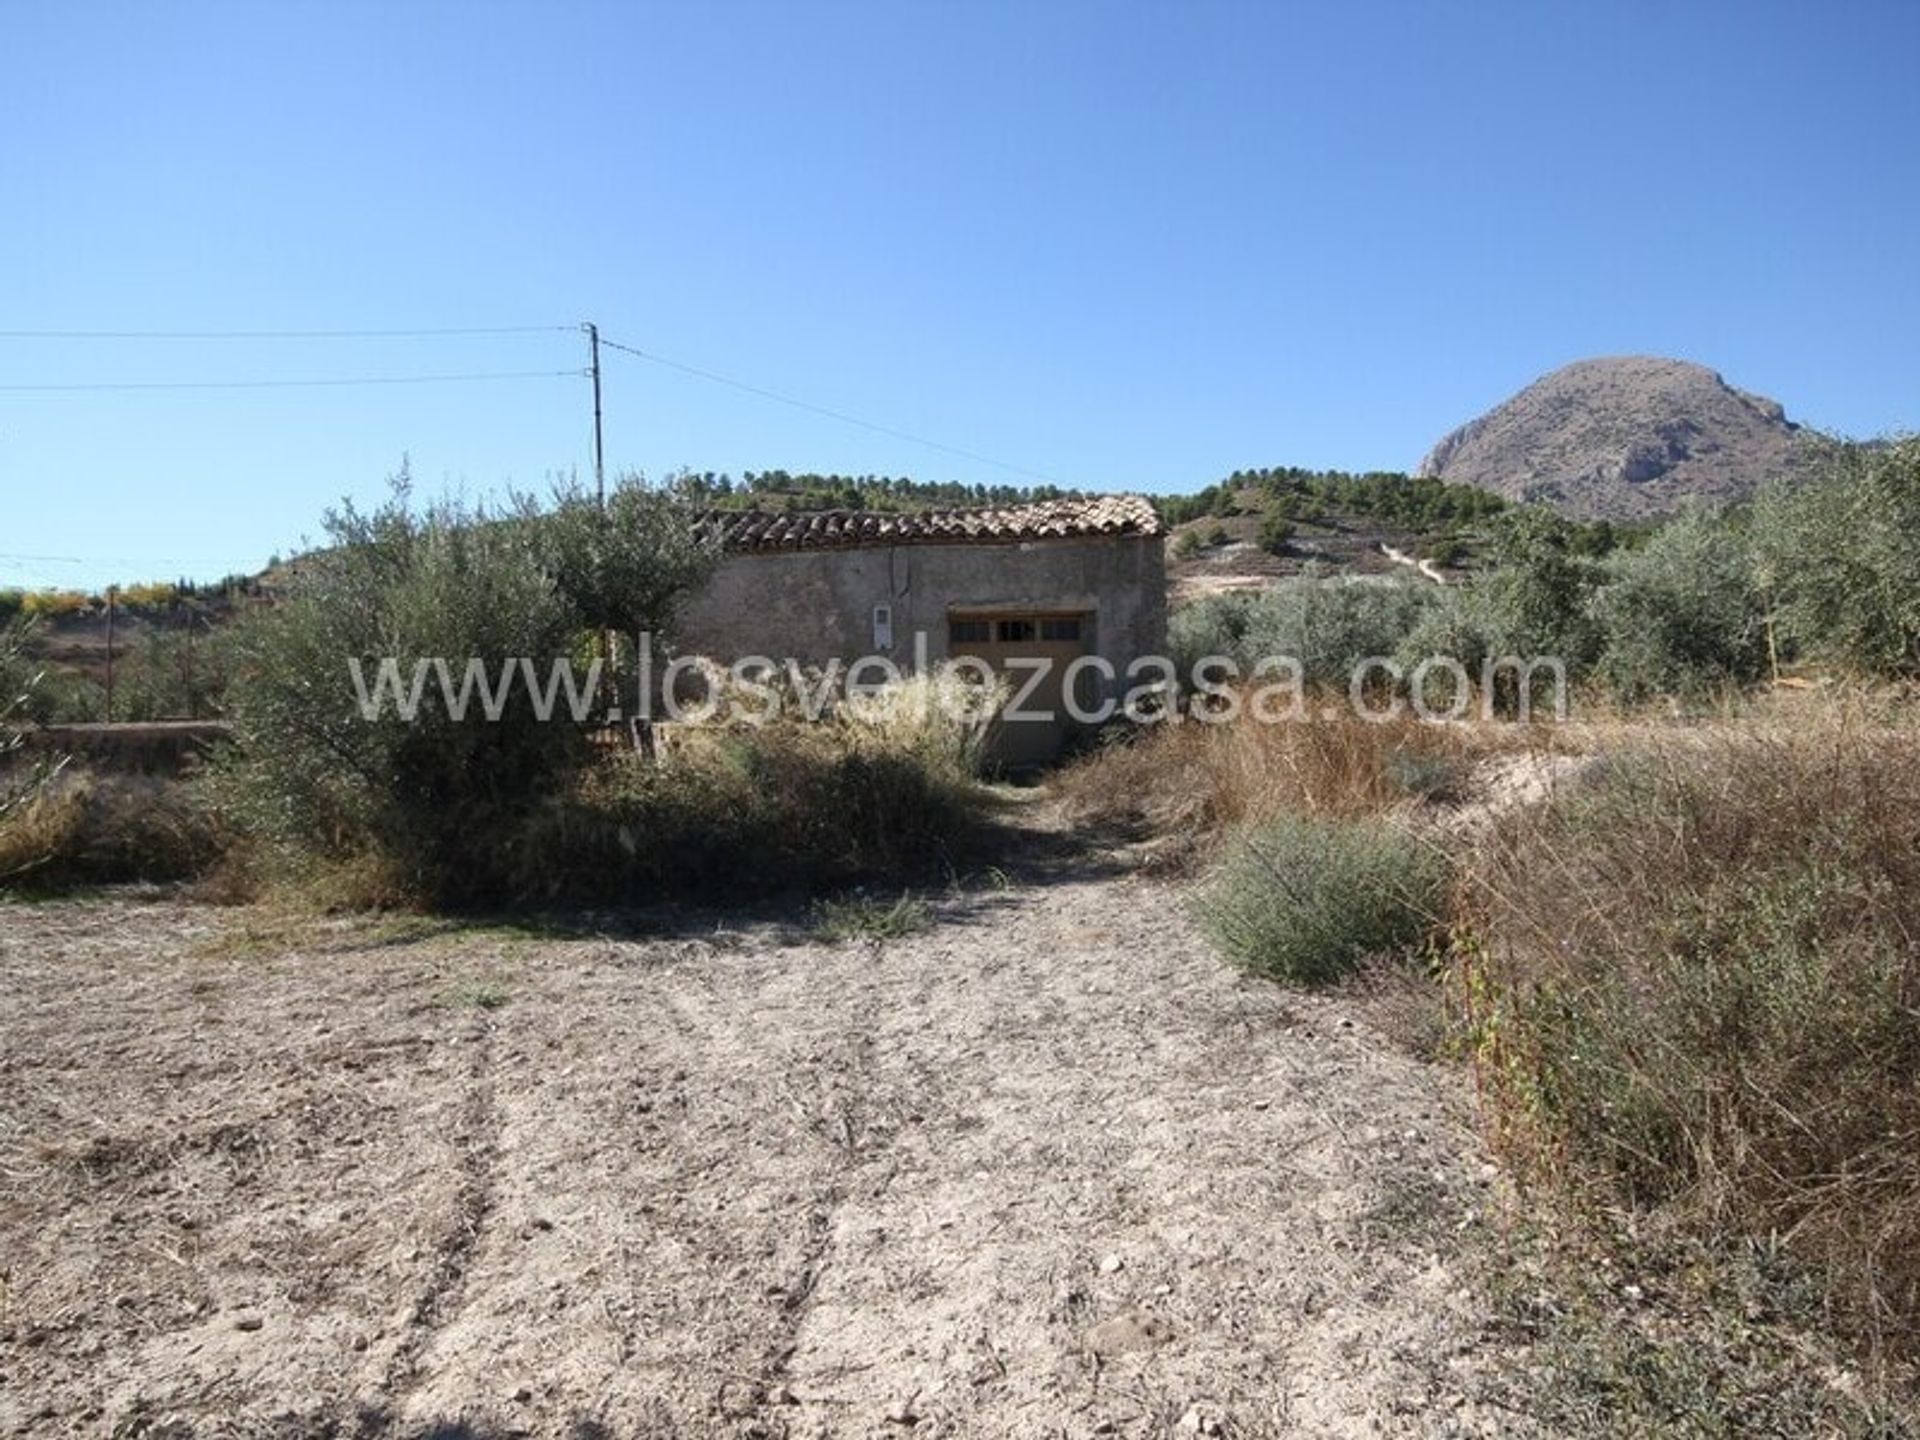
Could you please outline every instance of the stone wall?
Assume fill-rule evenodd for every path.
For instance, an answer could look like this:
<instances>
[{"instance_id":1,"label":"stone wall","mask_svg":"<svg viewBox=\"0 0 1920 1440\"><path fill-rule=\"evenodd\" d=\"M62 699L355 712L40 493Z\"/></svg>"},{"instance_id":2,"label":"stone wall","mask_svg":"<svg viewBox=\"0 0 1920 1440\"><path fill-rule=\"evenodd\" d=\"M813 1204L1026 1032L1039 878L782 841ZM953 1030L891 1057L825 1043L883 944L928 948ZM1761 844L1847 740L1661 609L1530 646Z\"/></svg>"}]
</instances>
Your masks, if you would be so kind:
<instances>
[{"instance_id":1,"label":"stone wall","mask_svg":"<svg viewBox=\"0 0 1920 1440\"><path fill-rule=\"evenodd\" d=\"M812 665L884 653L906 670L915 661L915 633L924 634L929 661L945 658L949 611L1046 611L1086 613L1093 617L1088 650L1105 657L1120 671L1137 655L1160 652L1164 645L1166 606L1164 543L1161 537L1119 536L973 544L949 543L740 553L725 558L707 585L682 608L669 639L675 653L706 655L726 665L751 654ZM873 609L880 604L892 606L893 644L884 648L873 645Z\"/></svg>"}]
</instances>

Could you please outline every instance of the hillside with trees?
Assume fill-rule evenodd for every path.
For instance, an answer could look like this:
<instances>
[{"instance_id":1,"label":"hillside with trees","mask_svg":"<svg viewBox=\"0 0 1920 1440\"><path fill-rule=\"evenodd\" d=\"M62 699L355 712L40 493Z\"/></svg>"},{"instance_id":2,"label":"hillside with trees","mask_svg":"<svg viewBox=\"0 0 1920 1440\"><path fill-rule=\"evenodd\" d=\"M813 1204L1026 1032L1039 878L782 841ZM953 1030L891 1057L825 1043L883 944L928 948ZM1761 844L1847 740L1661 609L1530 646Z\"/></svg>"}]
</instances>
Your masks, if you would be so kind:
<instances>
[{"instance_id":1,"label":"hillside with trees","mask_svg":"<svg viewBox=\"0 0 1920 1440\"><path fill-rule=\"evenodd\" d=\"M1085 492L1044 484L1031 486L918 480L893 476L825 474L778 470L745 471L737 481L730 473L683 471L668 482L668 488L691 503L704 508L809 511L841 509L892 512L933 509L1018 505L1080 496Z\"/></svg>"}]
</instances>

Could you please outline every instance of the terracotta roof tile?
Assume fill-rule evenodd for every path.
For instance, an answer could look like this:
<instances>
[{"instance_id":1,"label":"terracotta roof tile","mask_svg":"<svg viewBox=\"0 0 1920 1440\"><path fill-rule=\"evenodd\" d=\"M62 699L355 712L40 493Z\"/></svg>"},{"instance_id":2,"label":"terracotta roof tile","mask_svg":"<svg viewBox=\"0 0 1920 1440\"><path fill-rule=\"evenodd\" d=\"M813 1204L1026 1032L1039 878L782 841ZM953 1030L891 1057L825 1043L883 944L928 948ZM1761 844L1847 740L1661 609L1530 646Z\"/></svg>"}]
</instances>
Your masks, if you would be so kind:
<instances>
[{"instance_id":1,"label":"terracotta roof tile","mask_svg":"<svg viewBox=\"0 0 1920 1440\"><path fill-rule=\"evenodd\" d=\"M1048 501L1022 506L904 512L837 510L803 512L709 511L701 523L718 528L725 551L746 552L857 547L865 545L1011 542L1036 539L1163 534L1163 527L1150 501L1138 495L1120 495Z\"/></svg>"}]
</instances>

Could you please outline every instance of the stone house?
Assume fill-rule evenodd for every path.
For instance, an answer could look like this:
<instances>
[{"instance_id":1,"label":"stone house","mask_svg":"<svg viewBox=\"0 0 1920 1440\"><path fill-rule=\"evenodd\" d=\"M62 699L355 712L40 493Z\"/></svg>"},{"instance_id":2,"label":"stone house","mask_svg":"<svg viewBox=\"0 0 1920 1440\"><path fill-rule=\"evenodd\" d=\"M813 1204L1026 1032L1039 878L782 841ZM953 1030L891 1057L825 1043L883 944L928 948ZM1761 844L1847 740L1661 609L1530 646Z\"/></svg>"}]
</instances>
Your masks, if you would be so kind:
<instances>
[{"instance_id":1,"label":"stone house","mask_svg":"<svg viewBox=\"0 0 1920 1440\"><path fill-rule=\"evenodd\" d=\"M977 656L1018 684L1035 671L1043 673L1024 710L1053 710L1052 721L1008 721L994 740L994 752L1007 765L1032 764L1050 757L1077 722L1062 703L1061 683L1076 659L1098 657L1074 668L1074 696L1083 715L1126 691L1129 662L1163 650L1166 616L1164 530L1150 502L1136 495L1041 502L1017 507L915 512L715 512L708 518L720 531L722 558L710 581L680 610L670 638L677 653L704 655L725 666L752 655L812 667L883 655L905 672L963 655Z\"/></svg>"}]
</instances>

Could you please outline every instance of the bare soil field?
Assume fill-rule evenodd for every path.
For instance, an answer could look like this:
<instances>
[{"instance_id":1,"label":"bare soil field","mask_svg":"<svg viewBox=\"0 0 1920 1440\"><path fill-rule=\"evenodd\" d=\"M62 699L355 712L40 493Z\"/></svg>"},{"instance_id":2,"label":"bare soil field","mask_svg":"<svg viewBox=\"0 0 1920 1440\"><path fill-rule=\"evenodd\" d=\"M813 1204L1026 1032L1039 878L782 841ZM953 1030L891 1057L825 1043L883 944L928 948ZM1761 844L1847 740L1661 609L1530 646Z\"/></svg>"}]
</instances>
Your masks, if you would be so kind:
<instances>
[{"instance_id":1,"label":"bare soil field","mask_svg":"<svg viewBox=\"0 0 1920 1440\"><path fill-rule=\"evenodd\" d=\"M816 940L797 917L543 931L404 921L297 922L148 895L0 908L0 1434L151 1436L928 1436L1507 1434L1529 1428L1475 1275L1487 1262L1497 1202L1456 1075L1395 1050L1345 1006L1233 974L1198 941L1170 882L1085 871L946 899L926 932L886 942Z\"/></svg>"}]
</instances>

